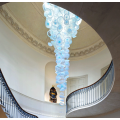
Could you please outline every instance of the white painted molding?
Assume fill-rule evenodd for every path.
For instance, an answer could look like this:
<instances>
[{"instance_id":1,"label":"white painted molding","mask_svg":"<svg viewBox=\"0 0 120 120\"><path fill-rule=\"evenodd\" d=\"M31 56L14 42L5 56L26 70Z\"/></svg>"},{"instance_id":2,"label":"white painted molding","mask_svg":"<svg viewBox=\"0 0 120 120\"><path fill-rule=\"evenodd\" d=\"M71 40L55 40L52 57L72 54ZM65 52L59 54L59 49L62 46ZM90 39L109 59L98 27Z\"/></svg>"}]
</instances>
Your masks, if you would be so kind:
<instances>
[{"instance_id":1,"label":"white painted molding","mask_svg":"<svg viewBox=\"0 0 120 120\"><path fill-rule=\"evenodd\" d=\"M52 58L56 59L55 58L54 48L52 47L50 47L41 40L40 40L34 36L33 37L32 33L28 32L28 30L23 27L19 22L12 14L9 10L8 11L7 5L3 5L5 6L0 7L0 17L3 22L13 31L16 35L28 45L38 52L42 54L51 58ZM100 52L106 48L106 46L102 39L99 39L101 40L97 40L99 41L89 46L82 49L76 49L74 50L70 49L70 60L78 60L85 59L94 55Z\"/></svg>"}]
</instances>

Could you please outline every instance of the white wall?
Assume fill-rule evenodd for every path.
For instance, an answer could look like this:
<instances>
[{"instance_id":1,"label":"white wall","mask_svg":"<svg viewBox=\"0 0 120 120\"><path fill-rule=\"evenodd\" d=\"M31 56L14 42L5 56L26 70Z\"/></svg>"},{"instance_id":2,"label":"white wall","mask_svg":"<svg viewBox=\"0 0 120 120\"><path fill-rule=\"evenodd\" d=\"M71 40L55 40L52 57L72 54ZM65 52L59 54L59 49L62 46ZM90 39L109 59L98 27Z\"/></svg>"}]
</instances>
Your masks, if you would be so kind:
<instances>
[{"instance_id":1,"label":"white wall","mask_svg":"<svg viewBox=\"0 0 120 120\"><path fill-rule=\"evenodd\" d=\"M88 77L88 85L89 85L95 82L99 79L100 79L101 75L101 69L107 65L110 64L111 60L112 60L111 55L108 49L107 48L105 49L101 52L96 55L93 56L86 59L81 60L77 61L70 61L70 63L69 76L72 77L86 75L87 73Z\"/></svg>"},{"instance_id":2,"label":"white wall","mask_svg":"<svg viewBox=\"0 0 120 120\"><path fill-rule=\"evenodd\" d=\"M45 73L45 65L50 61L56 61L49 58L40 54L31 48L16 36L0 19L0 67L2 71L9 86L15 90L26 95L39 100L43 100L44 102L44 91Z\"/></svg>"},{"instance_id":3,"label":"white wall","mask_svg":"<svg viewBox=\"0 0 120 120\"><path fill-rule=\"evenodd\" d=\"M57 103L60 103L60 99L59 94L60 96L60 91L58 87L57 88L56 79L56 75L55 70L56 62L48 62L45 67L45 101L49 101L49 97L51 97L49 95L50 89L52 86L53 84L57 92Z\"/></svg>"},{"instance_id":4,"label":"white wall","mask_svg":"<svg viewBox=\"0 0 120 120\"><path fill-rule=\"evenodd\" d=\"M2 70L6 80L9 86L13 89L21 93L37 100L39 100L44 101L45 85L45 66L50 62L54 62L56 61L52 59L42 55L34 50L17 37L0 19L0 67ZM80 76L88 74L88 85L92 84L93 83L98 80L101 76L101 69L110 63L111 59L111 56L108 49L106 47L106 49L96 55L93 56L89 58L77 61L70 61L70 65L69 76L72 77ZM54 78L54 82L53 82L47 78L46 83L48 85L47 89L50 89L51 85L55 82L55 75L54 71L55 70L51 71L51 78ZM54 68L55 64L51 65L50 65L53 70Z\"/></svg>"}]
</instances>

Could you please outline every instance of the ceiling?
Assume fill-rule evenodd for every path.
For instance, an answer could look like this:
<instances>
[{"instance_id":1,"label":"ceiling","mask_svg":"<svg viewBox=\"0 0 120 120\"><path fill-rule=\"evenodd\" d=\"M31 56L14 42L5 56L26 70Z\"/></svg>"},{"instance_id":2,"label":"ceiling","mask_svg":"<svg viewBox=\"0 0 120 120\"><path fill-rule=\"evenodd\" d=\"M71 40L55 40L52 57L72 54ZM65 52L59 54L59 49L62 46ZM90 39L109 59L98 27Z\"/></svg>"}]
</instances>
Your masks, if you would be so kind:
<instances>
[{"instance_id":1,"label":"ceiling","mask_svg":"<svg viewBox=\"0 0 120 120\"><path fill-rule=\"evenodd\" d=\"M0 17L1 15L2 20L10 27L12 31L20 37L22 38L22 40L34 49L42 54L43 54L49 57L55 58L54 53L54 48L47 45L49 41L52 41L47 37L47 33L48 29L45 26L45 21L44 12L42 6L43 3L41 2L33 2L35 3L29 2L10 2L12 3L8 3L2 6L1 11L2 11ZM70 47L70 59L73 60L83 59L84 58L89 57L98 53L103 50L106 46L103 41L100 37L95 31L92 27L89 26L83 19L80 25L80 29L78 30L77 37L73 39L73 42ZM4 15L5 13L6 15L6 16Z\"/></svg>"}]
</instances>

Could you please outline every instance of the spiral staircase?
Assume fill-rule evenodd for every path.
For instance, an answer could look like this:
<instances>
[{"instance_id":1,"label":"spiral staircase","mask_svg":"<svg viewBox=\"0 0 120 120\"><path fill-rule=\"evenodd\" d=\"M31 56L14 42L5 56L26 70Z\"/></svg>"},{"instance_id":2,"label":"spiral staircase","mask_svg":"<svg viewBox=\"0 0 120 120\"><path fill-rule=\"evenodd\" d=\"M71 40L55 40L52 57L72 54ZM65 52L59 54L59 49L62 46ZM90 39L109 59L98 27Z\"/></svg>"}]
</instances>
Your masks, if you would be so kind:
<instances>
[{"instance_id":1,"label":"spiral staircase","mask_svg":"<svg viewBox=\"0 0 120 120\"><path fill-rule=\"evenodd\" d=\"M120 69L120 27L120 14L119 16L120 8L120 3L103 3L97 2L99 3L53 3L68 10L74 13L80 17L90 25L100 36L103 39L107 46L112 56L114 67L114 77L115 79L113 87L109 95L102 101L94 106L92 106L88 108L76 110L75 111L68 114L67 115L66 117L99 117L113 113L120 110L120 79L120 73L119 75Z\"/></svg>"},{"instance_id":2,"label":"spiral staircase","mask_svg":"<svg viewBox=\"0 0 120 120\"><path fill-rule=\"evenodd\" d=\"M90 25L100 36L103 39L112 55L113 62L112 62L104 76L94 84L85 88L80 89L75 91L68 96L66 102L67 106L66 110L66 117L100 117L106 115L108 115L115 112L120 111L120 79L120 73L119 75L120 69L120 39L120 9L120 3L64 3L60 2L62 3L57 2L59 3L53 3L68 10L72 12L80 17ZM3 91L1 95L4 96L1 100L1 112L3 109L4 113L0 112L2 116L0 117L38 117L28 113L21 108L10 91L9 87L5 81L5 80L1 73L1 87ZM8 106L4 98L9 98L9 100L10 104ZM86 97L89 97L88 101L84 101ZM7 93L5 95L9 97L5 97L3 93ZM10 108L10 112L8 109L5 108ZM78 99L79 97L83 99Z\"/></svg>"}]
</instances>

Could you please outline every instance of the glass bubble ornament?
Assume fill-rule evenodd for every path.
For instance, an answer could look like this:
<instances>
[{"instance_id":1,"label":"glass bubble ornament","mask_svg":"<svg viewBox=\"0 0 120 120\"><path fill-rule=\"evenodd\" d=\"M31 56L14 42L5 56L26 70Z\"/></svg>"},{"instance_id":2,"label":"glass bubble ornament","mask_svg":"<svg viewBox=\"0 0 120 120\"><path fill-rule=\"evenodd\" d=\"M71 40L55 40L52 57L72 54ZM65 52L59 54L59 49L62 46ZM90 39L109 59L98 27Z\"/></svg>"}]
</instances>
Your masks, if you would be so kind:
<instances>
[{"instance_id":1,"label":"glass bubble ornament","mask_svg":"<svg viewBox=\"0 0 120 120\"><path fill-rule=\"evenodd\" d=\"M49 30L47 33L48 36L52 41L47 44L50 46L54 46L55 50L54 50L56 58L56 62L57 64L55 67L56 75L57 73L56 80L57 86L60 90L60 95L59 97L61 98L59 103L62 107L64 104L64 99L65 97L63 92L64 92L67 87L67 79L69 76L69 68L70 64L68 59L69 59L70 56L69 51L70 44L72 44L72 38L75 38L77 34L77 30L79 29L79 26L82 20L82 19L77 16L71 12L68 11L62 8L57 6L50 3L45 3L47 2L43 3L44 16L46 17L45 26L50 29Z\"/></svg>"}]
</instances>

